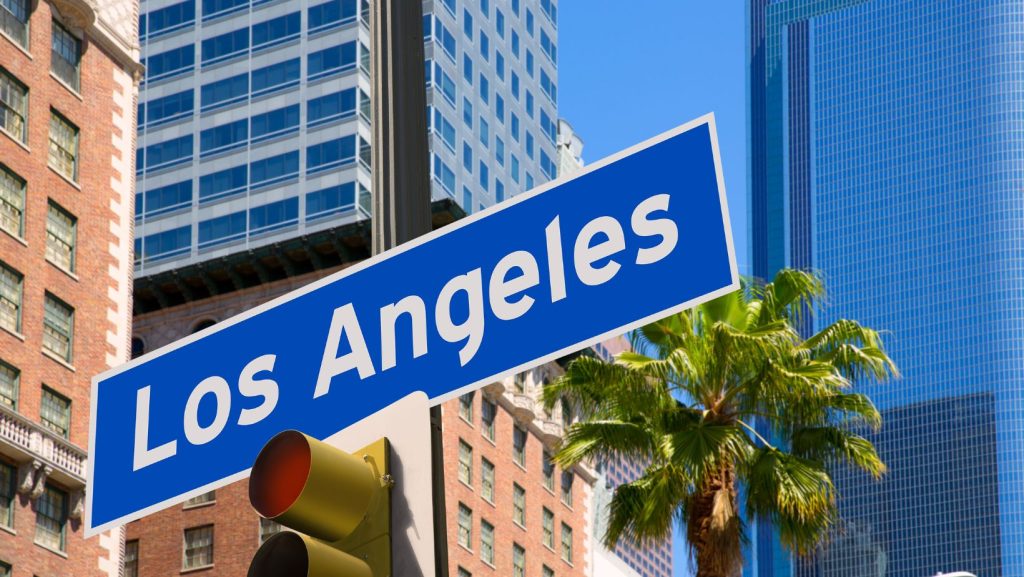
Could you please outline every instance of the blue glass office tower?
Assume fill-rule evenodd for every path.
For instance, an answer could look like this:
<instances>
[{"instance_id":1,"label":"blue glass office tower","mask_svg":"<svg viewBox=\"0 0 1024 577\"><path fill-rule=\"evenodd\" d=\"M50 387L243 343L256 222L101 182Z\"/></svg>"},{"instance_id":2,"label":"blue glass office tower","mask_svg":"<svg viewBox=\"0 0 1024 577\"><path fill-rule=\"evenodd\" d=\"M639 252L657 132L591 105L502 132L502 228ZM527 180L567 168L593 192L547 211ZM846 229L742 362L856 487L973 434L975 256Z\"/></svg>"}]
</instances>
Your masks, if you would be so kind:
<instances>
[{"instance_id":1,"label":"blue glass office tower","mask_svg":"<svg viewBox=\"0 0 1024 577\"><path fill-rule=\"evenodd\" d=\"M332 241L343 254L346 241L323 233L367 219L369 207L370 109L368 7L365 0L142 0L140 32L146 75L140 87L137 172L136 279L161 275L160 285L183 284L166 274L184 267L216 268L225 274L203 274L203 283L181 287L181 293L216 294L221 283L236 288L250 283L240 275L259 273L261 283L269 277L259 262L254 273L245 262L226 268L223 259L267 247L294 248L303 254L288 256L265 250L249 260L297 266L323 257L314 244ZM556 177L557 87L557 6L553 0L426 0L424 24L434 199L449 198L469 213ZM281 243L303 238L304 246Z\"/></svg>"},{"instance_id":2,"label":"blue glass office tower","mask_svg":"<svg viewBox=\"0 0 1024 577\"><path fill-rule=\"evenodd\" d=\"M891 470L882 482L840 471L842 533L810 559L790 561L764 524L752 528L746 576L927 577L940 572L969 571L981 577L1024 577L1024 265L1024 129L1024 2L1001 0L954 2L927 0L753 0L749 5L750 200L754 274L767 279L782 266L819 269L825 276L830 301L817 326L845 316L886 331L887 348L905 376L896 383L862 386L883 412L885 426L871 436Z\"/></svg>"}]
</instances>

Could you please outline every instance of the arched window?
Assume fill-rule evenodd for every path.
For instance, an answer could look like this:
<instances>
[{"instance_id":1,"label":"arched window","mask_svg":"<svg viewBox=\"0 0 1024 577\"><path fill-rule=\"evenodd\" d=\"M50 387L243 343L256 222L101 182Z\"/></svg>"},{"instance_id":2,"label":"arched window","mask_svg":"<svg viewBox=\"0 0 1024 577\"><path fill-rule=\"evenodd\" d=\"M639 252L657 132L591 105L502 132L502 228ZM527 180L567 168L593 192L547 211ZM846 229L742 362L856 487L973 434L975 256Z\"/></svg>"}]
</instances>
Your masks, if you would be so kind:
<instances>
[{"instance_id":1,"label":"arched window","mask_svg":"<svg viewBox=\"0 0 1024 577\"><path fill-rule=\"evenodd\" d=\"M142 339L134 336L131 340L131 358L134 359L142 355L146 352L145 349L145 344Z\"/></svg>"},{"instance_id":2,"label":"arched window","mask_svg":"<svg viewBox=\"0 0 1024 577\"><path fill-rule=\"evenodd\" d=\"M192 332L194 334L212 326L216 324L217 321L210 319L205 319L198 322L193 329Z\"/></svg>"}]
</instances>

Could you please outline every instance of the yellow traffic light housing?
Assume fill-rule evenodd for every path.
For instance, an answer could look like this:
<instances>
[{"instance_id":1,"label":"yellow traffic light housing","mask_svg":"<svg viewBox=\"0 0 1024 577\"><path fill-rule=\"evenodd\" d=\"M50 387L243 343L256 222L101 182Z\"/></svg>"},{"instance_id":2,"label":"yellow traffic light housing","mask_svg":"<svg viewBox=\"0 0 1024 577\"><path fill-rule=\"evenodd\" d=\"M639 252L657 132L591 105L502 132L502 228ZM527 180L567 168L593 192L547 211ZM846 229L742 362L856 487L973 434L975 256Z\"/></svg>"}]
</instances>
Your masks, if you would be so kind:
<instances>
[{"instance_id":1,"label":"yellow traffic light housing","mask_svg":"<svg viewBox=\"0 0 1024 577\"><path fill-rule=\"evenodd\" d=\"M283 532L273 536L260 547L250 565L248 577L391 577L391 507L390 490L393 483L389 472L390 448L387 439L381 439L351 454L296 431L286 431L273 437L260 452L252 469L249 484L250 502L260 515L301 533Z\"/></svg>"}]
</instances>

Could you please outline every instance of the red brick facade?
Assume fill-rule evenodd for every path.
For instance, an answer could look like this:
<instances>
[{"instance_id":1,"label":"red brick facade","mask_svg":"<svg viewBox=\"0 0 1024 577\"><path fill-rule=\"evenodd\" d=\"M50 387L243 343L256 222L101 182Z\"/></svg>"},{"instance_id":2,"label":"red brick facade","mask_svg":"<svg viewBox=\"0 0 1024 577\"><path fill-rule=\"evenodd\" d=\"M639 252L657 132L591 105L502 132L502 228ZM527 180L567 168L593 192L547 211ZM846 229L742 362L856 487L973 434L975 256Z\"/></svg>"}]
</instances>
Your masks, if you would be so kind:
<instances>
[{"instance_id":1,"label":"red brick facade","mask_svg":"<svg viewBox=\"0 0 1024 577\"><path fill-rule=\"evenodd\" d=\"M83 34L79 92L74 92L50 74L52 21L60 16L49 2L32 3L27 50L0 33L0 67L28 88L27 144L0 130L0 163L26 181L23 231L20 237L0 230L0 262L22 275L21 326L17 332L0 329L0 360L20 371L15 411L0 413L4 431L32 431L33 443L19 443L16 435L0 436L0 461L20 470L13 505L13 527L0 526L0 562L11 566L13 577L102 576L119 564L119 533L84 540L80 503L84 484L84 451L87 446L91 377L127 359L130 312L130 238L133 173L117 168L132 166L135 99L131 75L111 52L67 19L62 19L72 34ZM67 493L68 520L65 526L65 551L54 551L35 543L38 498L32 487L42 488L45 484ZM74 184L47 166L51 108L79 127L78 180ZM68 363L43 350L44 296L47 292L75 309L71 359ZM48 204L53 201L77 219L74 272L61 269L46 258ZM67 441L39 426L42 390L44 385L70 400L70 421ZM54 460L55 451L70 456L70 461Z\"/></svg>"},{"instance_id":2,"label":"red brick facade","mask_svg":"<svg viewBox=\"0 0 1024 577\"><path fill-rule=\"evenodd\" d=\"M451 577L458 577L458 566L477 576L513 577L513 542L526 549L526 576L543 577L542 564L551 568L556 577L588 575L589 555L590 484L594 478L575 475L572 508L561 502L561 471L556 469L554 490L549 492L544 486L542 472L543 448L539 431L533 424L522 425L527 432L525 468L513 462L513 418L509 400L498 397L494 443L481 436L480 422L482 390L474 394L473 424L459 417L459 399L444 404L443 412L447 521ZM248 501L246 480L217 490L215 505L189 509L177 505L126 526L126 540L138 540L140 577L161 577L183 573L184 530L214 524L213 566L188 572L210 577L243 577L259 544L259 520ZM134 320L134 337L142 340L148 352L191 334L203 321L219 322L335 271L329 270L264 285L138 316ZM457 545L459 502L473 509L473 543L471 551ZM479 546L481 519L485 519L495 527L495 560L493 568L481 561ZM493 505L481 498L479 481L481 457L495 465L495 488ZM460 483L458 472L460 439L473 446L473 487ZM513 521L513 482L526 490L525 529ZM544 507L554 513L554 549L549 549L542 543L542 511ZM572 564L561 559L561 523L572 528Z\"/></svg>"}]
</instances>

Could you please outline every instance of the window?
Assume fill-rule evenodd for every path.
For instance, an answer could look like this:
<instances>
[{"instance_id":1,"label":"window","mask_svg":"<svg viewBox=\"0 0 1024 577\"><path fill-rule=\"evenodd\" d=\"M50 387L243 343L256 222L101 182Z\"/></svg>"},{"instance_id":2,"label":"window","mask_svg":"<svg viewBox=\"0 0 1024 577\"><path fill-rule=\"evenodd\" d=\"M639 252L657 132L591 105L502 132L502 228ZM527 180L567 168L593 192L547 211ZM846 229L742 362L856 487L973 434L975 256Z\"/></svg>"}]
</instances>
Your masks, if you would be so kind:
<instances>
[{"instance_id":1,"label":"window","mask_svg":"<svg viewBox=\"0 0 1024 577\"><path fill-rule=\"evenodd\" d=\"M496 75L500 81L505 81L505 60L503 55L500 51L496 50L495 53L495 65Z\"/></svg>"},{"instance_id":2,"label":"window","mask_svg":"<svg viewBox=\"0 0 1024 577\"><path fill-rule=\"evenodd\" d=\"M28 89L5 70L0 67L0 127L12 137L23 143L27 143L27 130L25 121L28 110ZM5 0L0 0L0 6L4 6ZM4 14L2 8L0 8L0 15Z\"/></svg>"},{"instance_id":3,"label":"window","mask_svg":"<svg viewBox=\"0 0 1024 577\"><path fill-rule=\"evenodd\" d=\"M248 183L248 171L246 166L242 165L201 176L199 180L200 186L200 203L210 201L243 191Z\"/></svg>"},{"instance_id":4,"label":"window","mask_svg":"<svg viewBox=\"0 0 1024 577\"><path fill-rule=\"evenodd\" d=\"M307 101L307 126L311 127L321 125L331 121L349 117L355 115L356 103L356 96L354 87L342 91L312 99Z\"/></svg>"},{"instance_id":5,"label":"window","mask_svg":"<svg viewBox=\"0 0 1024 577\"><path fill-rule=\"evenodd\" d=\"M458 476L459 480L467 485L472 485L472 471L473 467L472 460L472 447L460 439L459 446L459 453Z\"/></svg>"},{"instance_id":6,"label":"window","mask_svg":"<svg viewBox=\"0 0 1024 577\"><path fill-rule=\"evenodd\" d=\"M526 49L525 53L526 55L526 60L525 65L527 73L532 79L535 75L534 56L532 51L530 49Z\"/></svg>"},{"instance_id":7,"label":"window","mask_svg":"<svg viewBox=\"0 0 1024 577\"><path fill-rule=\"evenodd\" d=\"M513 381L514 391L521 394L526 392L526 372L521 372L514 375Z\"/></svg>"},{"instance_id":8,"label":"window","mask_svg":"<svg viewBox=\"0 0 1024 577\"><path fill-rule=\"evenodd\" d=\"M514 484L513 491L513 521L521 526L525 526L526 495L525 490L517 484Z\"/></svg>"},{"instance_id":9,"label":"window","mask_svg":"<svg viewBox=\"0 0 1024 577\"><path fill-rule=\"evenodd\" d=\"M298 129L300 118L300 104L295 104L264 113L256 115L251 118L251 136L253 143L264 141Z\"/></svg>"},{"instance_id":10,"label":"window","mask_svg":"<svg viewBox=\"0 0 1024 577\"><path fill-rule=\"evenodd\" d=\"M433 71L433 76L426 77L432 80L434 88L440 91L447 101L454 107L456 106L456 87L453 79L443 70L439 64L426 61L429 67L432 63Z\"/></svg>"},{"instance_id":11,"label":"window","mask_svg":"<svg viewBox=\"0 0 1024 577\"><path fill-rule=\"evenodd\" d=\"M486 76L482 72L479 77L479 82L478 86L480 99L485 105L489 104L489 96L490 92L489 87L489 82Z\"/></svg>"},{"instance_id":12,"label":"window","mask_svg":"<svg viewBox=\"0 0 1024 577\"><path fill-rule=\"evenodd\" d=\"M64 438L68 438L69 432L71 413L71 404L70 400L51 389L45 386L42 389L42 397L40 409L40 413L41 423L47 428Z\"/></svg>"},{"instance_id":13,"label":"window","mask_svg":"<svg viewBox=\"0 0 1024 577\"><path fill-rule=\"evenodd\" d=\"M183 28L195 22L195 0L188 0L183 2L152 11L140 18L140 38L152 37Z\"/></svg>"},{"instance_id":14,"label":"window","mask_svg":"<svg viewBox=\"0 0 1024 577\"><path fill-rule=\"evenodd\" d=\"M535 21L533 11L527 7L526 12L526 29L528 33L532 36L536 33L534 31L535 27Z\"/></svg>"},{"instance_id":15,"label":"window","mask_svg":"<svg viewBox=\"0 0 1024 577\"><path fill-rule=\"evenodd\" d=\"M13 505L16 492L16 485L17 471L15 467L6 462L0 461L0 524L9 527L13 527L13 521L14 509Z\"/></svg>"},{"instance_id":16,"label":"window","mask_svg":"<svg viewBox=\"0 0 1024 577\"><path fill-rule=\"evenodd\" d=\"M495 202L502 202L505 197L505 186L503 182L496 180L495 183Z\"/></svg>"},{"instance_id":17,"label":"window","mask_svg":"<svg viewBox=\"0 0 1024 577\"><path fill-rule=\"evenodd\" d=\"M451 169L436 153L433 157L433 178L437 180L447 192L450 196L454 197L456 188L455 183L455 174Z\"/></svg>"},{"instance_id":18,"label":"window","mask_svg":"<svg viewBox=\"0 0 1024 577\"><path fill-rule=\"evenodd\" d=\"M479 163L479 169L478 173L479 177L479 183L481 187L484 191L487 191L489 187L489 166L482 159Z\"/></svg>"},{"instance_id":19,"label":"window","mask_svg":"<svg viewBox=\"0 0 1024 577\"><path fill-rule=\"evenodd\" d=\"M472 510L460 502L458 517L458 543L462 546L471 550L472 542Z\"/></svg>"},{"instance_id":20,"label":"window","mask_svg":"<svg viewBox=\"0 0 1024 577\"><path fill-rule=\"evenodd\" d=\"M467 84L472 85L474 76L473 71L473 62L471 58L468 53L464 53L463 58L463 77Z\"/></svg>"},{"instance_id":21,"label":"window","mask_svg":"<svg viewBox=\"0 0 1024 577\"><path fill-rule=\"evenodd\" d=\"M518 184L520 181L520 163L518 158L514 155L510 155L510 166L509 171L513 181Z\"/></svg>"},{"instance_id":22,"label":"window","mask_svg":"<svg viewBox=\"0 0 1024 577\"><path fill-rule=\"evenodd\" d=\"M443 23L441 19L427 13L424 17L424 28L425 36L441 46L446 55L454 62L456 61L457 49L456 41L454 36Z\"/></svg>"},{"instance_id":23,"label":"window","mask_svg":"<svg viewBox=\"0 0 1024 577\"><path fill-rule=\"evenodd\" d=\"M42 494L36 501L36 523L35 542L48 548L59 551L65 551L65 533L67 517L67 493L47 483Z\"/></svg>"},{"instance_id":24,"label":"window","mask_svg":"<svg viewBox=\"0 0 1024 577\"><path fill-rule=\"evenodd\" d=\"M308 10L308 26L311 33L318 32L355 22L357 14L357 0L332 0L324 3L311 6Z\"/></svg>"},{"instance_id":25,"label":"window","mask_svg":"<svg viewBox=\"0 0 1024 577\"><path fill-rule=\"evenodd\" d=\"M268 539L282 530L282 526L278 523L272 520L263 518L261 516L259 525L260 525L259 541L261 545Z\"/></svg>"},{"instance_id":26,"label":"window","mask_svg":"<svg viewBox=\"0 0 1024 577\"><path fill-rule=\"evenodd\" d=\"M489 18L490 6L490 0L480 0L480 6L481 12L485 18Z\"/></svg>"},{"instance_id":27,"label":"window","mask_svg":"<svg viewBox=\"0 0 1024 577\"><path fill-rule=\"evenodd\" d=\"M151 171L170 167L179 164L190 161L193 154L193 136L189 134L179 138L147 146L138 157L137 164L144 161L146 170Z\"/></svg>"},{"instance_id":28,"label":"window","mask_svg":"<svg viewBox=\"0 0 1024 577\"><path fill-rule=\"evenodd\" d=\"M448 120L440 110L434 107L433 114L433 130L440 136L447 147L454 152L456 140L456 134L455 127Z\"/></svg>"},{"instance_id":29,"label":"window","mask_svg":"<svg viewBox=\"0 0 1024 577\"><path fill-rule=\"evenodd\" d=\"M475 392L464 393L460 398L459 414L462 419L472 424L473 422L473 410L474 406Z\"/></svg>"},{"instance_id":30,"label":"window","mask_svg":"<svg viewBox=\"0 0 1024 577\"><path fill-rule=\"evenodd\" d=\"M75 271L75 252L77 221L75 217L56 204L51 200L48 204L48 213L46 229L47 234L46 255L47 260L61 268L70 272Z\"/></svg>"},{"instance_id":31,"label":"window","mask_svg":"<svg viewBox=\"0 0 1024 577\"><path fill-rule=\"evenodd\" d=\"M497 407L495 403L487 399L483 399L481 404L482 422L482 432L485 438L494 441L495 439L495 423L497 411Z\"/></svg>"},{"instance_id":32,"label":"window","mask_svg":"<svg viewBox=\"0 0 1024 577\"><path fill-rule=\"evenodd\" d=\"M249 167L249 179L253 189L280 183L297 176L299 171L299 151L292 151L252 162ZM231 170L240 170L241 174L236 177L238 186L245 187L245 167L241 166Z\"/></svg>"},{"instance_id":33,"label":"window","mask_svg":"<svg viewBox=\"0 0 1024 577\"><path fill-rule=\"evenodd\" d=\"M78 141L79 129L55 111L51 110L49 138L49 166L70 180L77 181L78 147Z\"/></svg>"},{"instance_id":34,"label":"window","mask_svg":"<svg viewBox=\"0 0 1024 577\"><path fill-rule=\"evenodd\" d=\"M248 95L249 89L249 74L241 74L206 84L202 86L200 94L201 106L203 110L211 109L216 106L225 105L245 99Z\"/></svg>"},{"instance_id":35,"label":"window","mask_svg":"<svg viewBox=\"0 0 1024 577\"><path fill-rule=\"evenodd\" d=\"M20 371L15 367L0 360L0 404L13 410L17 410L17 406L20 378ZM2 520L2 514L0 514L0 520Z\"/></svg>"},{"instance_id":36,"label":"window","mask_svg":"<svg viewBox=\"0 0 1024 577\"><path fill-rule=\"evenodd\" d=\"M293 197L251 208L249 212L249 222L250 234L254 235L290 226L298 223L298 197Z\"/></svg>"},{"instance_id":37,"label":"window","mask_svg":"<svg viewBox=\"0 0 1024 577\"><path fill-rule=\"evenodd\" d=\"M29 0L0 0L0 29L8 36L18 44L27 49L28 41Z\"/></svg>"},{"instance_id":38,"label":"window","mask_svg":"<svg viewBox=\"0 0 1024 577\"><path fill-rule=\"evenodd\" d=\"M208 526L186 529L184 533L183 564L181 569L185 570L199 568L213 565L213 525Z\"/></svg>"},{"instance_id":39,"label":"window","mask_svg":"<svg viewBox=\"0 0 1024 577\"><path fill-rule=\"evenodd\" d=\"M354 41L307 54L308 81L312 81L327 77L332 74L354 69L356 62L356 45Z\"/></svg>"},{"instance_id":40,"label":"window","mask_svg":"<svg viewBox=\"0 0 1024 577\"><path fill-rule=\"evenodd\" d=\"M0 561L0 577L11 577L11 573L12 569L10 565L4 562Z\"/></svg>"},{"instance_id":41,"label":"window","mask_svg":"<svg viewBox=\"0 0 1024 577\"><path fill-rule=\"evenodd\" d=\"M138 577L139 543L138 539L125 542L125 551L123 561L123 577Z\"/></svg>"},{"instance_id":42,"label":"window","mask_svg":"<svg viewBox=\"0 0 1024 577\"><path fill-rule=\"evenodd\" d=\"M354 183L350 182L308 193L306 197L306 213L308 219L320 217L354 208L355 204L355 188Z\"/></svg>"},{"instance_id":43,"label":"window","mask_svg":"<svg viewBox=\"0 0 1024 577\"><path fill-rule=\"evenodd\" d=\"M301 12L294 12L270 20L254 24L251 29L252 45L254 50L265 48L284 43L298 37L301 32Z\"/></svg>"},{"instance_id":44,"label":"window","mask_svg":"<svg viewBox=\"0 0 1024 577\"><path fill-rule=\"evenodd\" d=\"M542 9L544 13L553 25L557 26L557 8L555 0L540 0L540 4Z\"/></svg>"},{"instance_id":45,"label":"window","mask_svg":"<svg viewBox=\"0 0 1024 577\"><path fill-rule=\"evenodd\" d=\"M495 96L495 116L497 120L500 124L505 124L505 101L503 97L496 93Z\"/></svg>"},{"instance_id":46,"label":"window","mask_svg":"<svg viewBox=\"0 0 1024 577\"><path fill-rule=\"evenodd\" d=\"M301 61L299 57L258 69L253 71L251 81L253 97L262 96L298 84L301 73Z\"/></svg>"},{"instance_id":47,"label":"window","mask_svg":"<svg viewBox=\"0 0 1024 577\"><path fill-rule=\"evenodd\" d=\"M473 203L472 196L473 196L472 192L469 188L464 186L463 189L463 197L462 206L467 214L472 214L472 209Z\"/></svg>"},{"instance_id":48,"label":"window","mask_svg":"<svg viewBox=\"0 0 1024 577\"><path fill-rule=\"evenodd\" d=\"M208 247L241 239L245 237L247 228L246 217L246 212L243 210L219 217L200 221L198 227L198 248L203 249Z\"/></svg>"},{"instance_id":49,"label":"window","mask_svg":"<svg viewBox=\"0 0 1024 577\"><path fill-rule=\"evenodd\" d=\"M505 166L505 149L504 142L501 138L496 136L495 139L495 159L499 166Z\"/></svg>"},{"instance_id":50,"label":"window","mask_svg":"<svg viewBox=\"0 0 1024 577\"><path fill-rule=\"evenodd\" d=\"M563 471L561 477L561 501L572 508L573 503L573 492L574 474L570 471Z\"/></svg>"},{"instance_id":51,"label":"window","mask_svg":"<svg viewBox=\"0 0 1024 577\"><path fill-rule=\"evenodd\" d=\"M480 142L485 148L489 147L490 138L489 123L481 116L479 123L479 138Z\"/></svg>"},{"instance_id":52,"label":"window","mask_svg":"<svg viewBox=\"0 0 1024 577\"><path fill-rule=\"evenodd\" d=\"M562 559L569 563L572 563L573 549L573 540L571 527L570 527L564 523L561 526L561 546L562 550L561 553Z\"/></svg>"},{"instance_id":53,"label":"window","mask_svg":"<svg viewBox=\"0 0 1024 577\"><path fill-rule=\"evenodd\" d=\"M525 577L525 549L517 544L513 544L513 577Z\"/></svg>"},{"instance_id":54,"label":"window","mask_svg":"<svg viewBox=\"0 0 1024 577\"><path fill-rule=\"evenodd\" d=\"M548 35L545 30L541 29L540 41L542 49L553 64L557 64L557 46Z\"/></svg>"},{"instance_id":55,"label":"window","mask_svg":"<svg viewBox=\"0 0 1024 577\"><path fill-rule=\"evenodd\" d=\"M191 245L191 238L192 229L191 225L150 235L142 239L144 246L143 255L145 259L153 261L185 254L189 252Z\"/></svg>"},{"instance_id":56,"label":"window","mask_svg":"<svg viewBox=\"0 0 1024 577\"><path fill-rule=\"evenodd\" d=\"M513 71L511 74L511 92L513 97L517 102L520 98L520 82L519 77L517 73Z\"/></svg>"},{"instance_id":57,"label":"window","mask_svg":"<svg viewBox=\"0 0 1024 577\"><path fill-rule=\"evenodd\" d=\"M14 236L23 237L24 212L26 189L26 182L4 166L0 164L0 228ZM0 82L2 82L2 76L0 76Z\"/></svg>"},{"instance_id":58,"label":"window","mask_svg":"<svg viewBox=\"0 0 1024 577\"><path fill-rule=\"evenodd\" d=\"M542 568L542 577L554 577L554 571L549 567L545 565Z\"/></svg>"},{"instance_id":59,"label":"window","mask_svg":"<svg viewBox=\"0 0 1024 577\"><path fill-rule=\"evenodd\" d=\"M170 77L180 73L184 73L194 68L195 60L195 46L191 43L174 49L145 58L143 62L146 68L146 81L150 82Z\"/></svg>"},{"instance_id":60,"label":"window","mask_svg":"<svg viewBox=\"0 0 1024 577\"><path fill-rule=\"evenodd\" d=\"M545 507L542 512L542 540L544 545L554 551L555 540L554 542L554 513Z\"/></svg>"},{"instance_id":61,"label":"window","mask_svg":"<svg viewBox=\"0 0 1024 577\"><path fill-rule=\"evenodd\" d=\"M355 139L354 135L344 137L309 146L306 151L307 159L307 174L323 171L355 161Z\"/></svg>"},{"instance_id":62,"label":"window","mask_svg":"<svg viewBox=\"0 0 1024 577\"><path fill-rule=\"evenodd\" d=\"M504 38L505 36L505 18L504 14L501 10L496 8L495 13L495 25L497 33L499 37Z\"/></svg>"},{"instance_id":63,"label":"window","mask_svg":"<svg viewBox=\"0 0 1024 577\"><path fill-rule=\"evenodd\" d=\"M209 491L185 501L182 508L191 508L216 502L216 491Z\"/></svg>"},{"instance_id":64,"label":"window","mask_svg":"<svg viewBox=\"0 0 1024 577\"><path fill-rule=\"evenodd\" d=\"M52 26L51 71L62 81L77 92L80 88L81 41L70 33L63 25L54 20Z\"/></svg>"},{"instance_id":65,"label":"window","mask_svg":"<svg viewBox=\"0 0 1024 577\"><path fill-rule=\"evenodd\" d=\"M458 566L458 577L472 577L472 573L460 566L459 568Z\"/></svg>"},{"instance_id":66,"label":"window","mask_svg":"<svg viewBox=\"0 0 1024 577\"><path fill-rule=\"evenodd\" d=\"M481 559L486 563L493 566L494 564L494 526L485 520L481 520Z\"/></svg>"},{"instance_id":67,"label":"window","mask_svg":"<svg viewBox=\"0 0 1024 577\"><path fill-rule=\"evenodd\" d=\"M557 89L556 85L543 68L541 70L541 87L543 91L548 97L553 104L557 104Z\"/></svg>"},{"instance_id":68,"label":"window","mask_svg":"<svg viewBox=\"0 0 1024 577\"><path fill-rule=\"evenodd\" d=\"M481 458L481 494L483 498L489 502L494 503L495 467L489 460Z\"/></svg>"},{"instance_id":69,"label":"window","mask_svg":"<svg viewBox=\"0 0 1024 577\"><path fill-rule=\"evenodd\" d=\"M67 362L71 362L72 358L74 310L64 302L50 294L46 292L44 303L43 348L49 351Z\"/></svg>"},{"instance_id":70,"label":"window","mask_svg":"<svg viewBox=\"0 0 1024 577\"><path fill-rule=\"evenodd\" d=\"M479 38L479 48L480 54L485 61L490 61L490 56L489 39L488 35L481 30Z\"/></svg>"},{"instance_id":71,"label":"window","mask_svg":"<svg viewBox=\"0 0 1024 577\"><path fill-rule=\"evenodd\" d=\"M464 142L463 145L462 161L464 169L469 173L472 174L473 170L473 149L468 142Z\"/></svg>"},{"instance_id":72,"label":"window","mask_svg":"<svg viewBox=\"0 0 1024 577\"><path fill-rule=\"evenodd\" d=\"M520 56L520 39L518 34L514 28L511 32L511 47L513 55L518 59Z\"/></svg>"},{"instance_id":73,"label":"window","mask_svg":"<svg viewBox=\"0 0 1024 577\"><path fill-rule=\"evenodd\" d=\"M472 102L467 99L469 98L464 98L463 103L463 121L467 128L472 129L474 124L474 120L473 107Z\"/></svg>"},{"instance_id":74,"label":"window","mask_svg":"<svg viewBox=\"0 0 1024 577\"><path fill-rule=\"evenodd\" d=\"M474 36L473 25L473 18L472 14L467 10L469 9L464 9L463 16L463 27L464 35L468 40L472 41Z\"/></svg>"},{"instance_id":75,"label":"window","mask_svg":"<svg viewBox=\"0 0 1024 577\"><path fill-rule=\"evenodd\" d=\"M203 130L200 134L200 149L201 155L208 155L227 151L244 145L248 139L249 129L249 119L242 119Z\"/></svg>"},{"instance_id":76,"label":"window","mask_svg":"<svg viewBox=\"0 0 1024 577\"><path fill-rule=\"evenodd\" d=\"M250 29L242 28L214 37L203 40L201 44L202 64L208 65L227 60L235 56L240 55L248 50L250 39Z\"/></svg>"},{"instance_id":77,"label":"window","mask_svg":"<svg viewBox=\"0 0 1024 577\"><path fill-rule=\"evenodd\" d=\"M143 201L137 201L137 213L140 208L142 213L148 216L154 216L170 212L191 205L192 199L192 180L187 180L147 191L139 196Z\"/></svg>"},{"instance_id":78,"label":"window","mask_svg":"<svg viewBox=\"0 0 1024 577\"><path fill-rule=\"evenodd\" d=\"M194 108L194 90L188 90L153 100L145 104L145 119L140 115L139 122L154 126L190 116Z\"/></svg>"},{"instance_id":79,"label":"window","mask_svg":"<svg viewBox=\"0 0 1024 577\"><path fill-rule=\"evenodd\" d=\"M545 488L552 492L554 491L554 487L555 465L550 455L547 451L544 451L543 456L543 481Z\"/></svg>"},{"instance_id":80,"label":"window","mask_svg":"<svg viewBox=\"0 0 1024 577\"><path fill-rule=\"evenodd\" d=\"M526 458L526 450L527 432L518 426L514 428L513 443L513 457L515 462L525 468Z\"/></svg>"},{"instance_id":81,"label":"window","mask_svg":"<svg viewBox=\"0 0 1024 577\"><path fill-rule=\"evenodd\" d=\"M0 327L19 334L21 327L21 311L23 291L23 276L16 271L0 263Z\"/></svg>"},{"instance_id":82,"label":"window","mask_svg":"<svg viewBox=\"0 0 1024 577\"><path fill-rule=\"evenodd\" d=\"M202 14L204 20L247 6L250 2L247 0L202 0Z\"/></svg>"}]
</instances>

